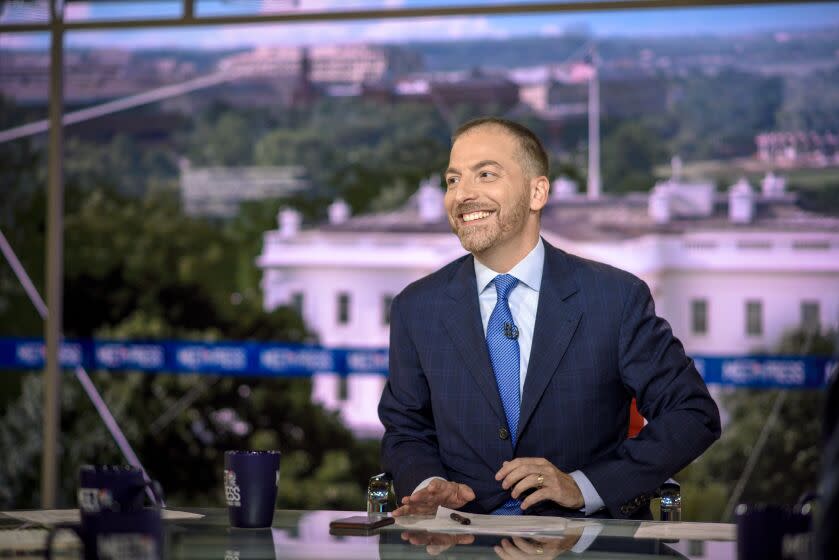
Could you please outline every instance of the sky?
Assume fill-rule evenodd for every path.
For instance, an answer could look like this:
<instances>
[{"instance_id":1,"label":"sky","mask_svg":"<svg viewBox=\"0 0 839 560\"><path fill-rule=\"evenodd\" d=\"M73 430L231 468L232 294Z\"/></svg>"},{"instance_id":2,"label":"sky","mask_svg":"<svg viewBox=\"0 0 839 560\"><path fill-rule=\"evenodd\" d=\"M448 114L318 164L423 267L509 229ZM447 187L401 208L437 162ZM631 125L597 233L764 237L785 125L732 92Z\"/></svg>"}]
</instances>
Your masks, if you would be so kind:
<instances>
[{"instance_id":1,"label":"sky","mask_svg":"<svg viewBox=\"0 0 839 560\"><path fill-rule=\"evenodd\" d=\"M565 32L584 30L595 36L673 36L719 34L738 34L756 31L791 31L839 25L839 2L831 3L672 9L552 14L400 19L334 23L238 25L233 26L166 29L75 31L66 34L67 47L111 47L131 49L169 48L208 49L248 48L263 45L336 44L352 42L395 43L417 41L486 39L501 39L510 37L559 35ZM179 14L180 2L143 1L134 3L121 1L113 3L69 2L65 18L69 21L101 19L174 16ZM287 10L295 0L197 0L197 15L208 15L236 13L267 13ZM440 6L453 4L452 0L296 0L301 10L327 10L363 8ZM21 48L47 48L48 35L41 33L0 34L0 49ZM31 18L31 13L23 13L13 4L2 17L4 24ZM458 4L515 3L516 0L456 0Z\"/></svg>"}]
</instances>

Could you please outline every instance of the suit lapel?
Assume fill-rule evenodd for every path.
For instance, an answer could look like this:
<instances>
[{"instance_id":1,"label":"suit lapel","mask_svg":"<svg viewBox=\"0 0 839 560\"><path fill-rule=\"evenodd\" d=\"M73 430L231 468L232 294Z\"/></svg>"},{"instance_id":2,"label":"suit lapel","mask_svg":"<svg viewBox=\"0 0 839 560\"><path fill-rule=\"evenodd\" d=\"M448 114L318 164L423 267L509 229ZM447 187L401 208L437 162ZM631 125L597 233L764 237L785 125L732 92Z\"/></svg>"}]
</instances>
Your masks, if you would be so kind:
<instances>
[{"instance_id":1,"label":"suit lapel","mask_svg":"<svg viewBox=\"0 0 839 560\"><path fill-rule=\"evenodd\" d=\"M452 341L458 350L468 370L502 425L507 425L490 362L482 325L478 299L473 257L470 255L464 260L446 288L447 295L451 298L443 319L444 324Z\"/></svg>"},{"instance_id":2,"label":"suit lapel","mask_svg":"<svg viewBox=\"0 0 839 560\"><path fill-rule=\"evenodd\" d=\"M578 291L567 256L561 251L545 243L545 260L541 285L530 358L522 398L517 441L521 441L521 435L559 364L578 326L582 313L577 304L571 296Z\"/></svg>"}]
</instances>

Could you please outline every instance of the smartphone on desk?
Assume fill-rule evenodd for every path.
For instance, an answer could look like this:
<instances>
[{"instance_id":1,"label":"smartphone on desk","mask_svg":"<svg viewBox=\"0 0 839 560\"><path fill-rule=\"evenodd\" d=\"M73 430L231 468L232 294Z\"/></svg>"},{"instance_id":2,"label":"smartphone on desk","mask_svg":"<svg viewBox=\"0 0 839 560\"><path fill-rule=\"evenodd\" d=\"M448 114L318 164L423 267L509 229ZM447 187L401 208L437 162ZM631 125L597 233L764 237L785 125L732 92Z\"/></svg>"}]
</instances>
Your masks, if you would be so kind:
<instances>
[{"instance_id":1,"label":"smartphone on desk","mask_svg":"<svg viewBox=\"0 0 839 560\"><path fill-rule=\"evenodd\" d=\"M362 515L360 516L354 516L338 519L330 522L330 534L337 535L358 535L365 536L370 535L377 529L395 523L394 517L370 516Z\"/></svg>"}]
</instances>

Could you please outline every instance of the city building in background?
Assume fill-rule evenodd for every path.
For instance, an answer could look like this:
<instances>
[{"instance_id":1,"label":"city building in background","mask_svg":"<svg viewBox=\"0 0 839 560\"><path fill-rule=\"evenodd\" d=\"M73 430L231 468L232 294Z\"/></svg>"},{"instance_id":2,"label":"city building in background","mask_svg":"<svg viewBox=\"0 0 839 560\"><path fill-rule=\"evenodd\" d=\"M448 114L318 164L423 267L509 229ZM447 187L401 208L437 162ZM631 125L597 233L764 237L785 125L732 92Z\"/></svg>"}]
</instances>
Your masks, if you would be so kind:
<instances>
[{"instance_id":1,"label":"city building in background","mask_svg":"<svg viewBox=\"0 0 839 560\"><path fill-rule=\"evenodd\" d=\"M640 276L651 288L659 315L667 319L690 355L735 355L771 351L786 330L800 326L813 329L839 324L839 219L803 211L796 203L796 195L786 192L784 178L769 174L755 187L742 179L720 194L711 183L686 181L679 177L677 164L672 179L657 184L651 192L589 198L565 178L554 181L551 201L543 212L542 231L546 241L573 254L607 263ZM259 264L263 271L264 306L269 310L280 305L294 305L324 346L378 348L388 346L390 302L405 286L464 254L458 238L450 232L438 176L425 181L405 206L393 212L351 216L348 205L338 199L329 209L329 223L301 230L301 217L292 210L280 211L278 230L266 232ZM375 410L385 381L380 375L353 374L346 380L326 371L313 377L313 399L340 413L348 426L359 436L377 436L383 432Z\"/></svg>"},{"instance_id":2,"label":"city building in background","mask_svg":"<svg viewBox=\"0 0 839 560\"><path fill-rule=\"evenodd\" d=\"M65 76L64 95L65 103L72 104L96 102L139 93L154 87L191 79L202 73L203 67L194 61L180 57L178 53L147 55L133 51L119 49L69 50L65 56ZM0 93L24 105L42 105L46 103L49 95L49 67L50 57L47 51L5 51L0 59Z\"/></svg>"},{"instance_id":3,"label":"city building in background","mask_svg":"<svg viewBox=\"0 0 839 560\"><path fill-rule=\"evenodd\" d=\"M222 58L217 64L218 71L246 71L250 74L271 76L278 80L285 80L298 76L305 70L313 82L319 84L360 84L366 82L377 82L422 69L422 60L418 53L397 47L387 47L360 43L345 45L326 45L306 47L263 47Z\"/></svg>"},{"instance_id":4,"label":"city building in background","mask_svg":"<svg viewBox=\"0 0 839 560\"><path fill-rule=\"evenodd\" d=\"M775 131L760 134L756 136L757 156L761 162L782 167L826 167L832 165L839 165L839 134L832 132L821 133L798 131L800 132Z\"/></svg>"}]
</instances>

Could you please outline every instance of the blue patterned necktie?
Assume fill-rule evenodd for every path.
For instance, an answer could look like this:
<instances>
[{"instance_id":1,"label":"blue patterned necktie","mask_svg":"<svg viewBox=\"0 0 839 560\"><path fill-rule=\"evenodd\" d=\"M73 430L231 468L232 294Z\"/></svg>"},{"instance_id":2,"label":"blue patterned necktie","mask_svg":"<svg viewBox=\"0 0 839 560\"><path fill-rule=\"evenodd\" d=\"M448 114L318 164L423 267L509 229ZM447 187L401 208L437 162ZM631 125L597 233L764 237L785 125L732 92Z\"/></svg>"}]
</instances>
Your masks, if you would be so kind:
<instances>
[{"instance_id":1,"label":"blue patterned necktie","mask_svg":"<svg viewBox=\"0 0 839 560\"><path fill-rule=\"evenodd\" d=\"M486 339L490 358L508 425L509 432L513 447L515 445L520 412L520 351L517 335L517 328L514 323L508 301L509 294L518 283L518 279L508 274L502 274L495 277L494 281L497 294L497 301L488 323ZM492 513L502 515L512 515L521 514L520 501L511 498Z\"/></svg>"}]
</instances>

